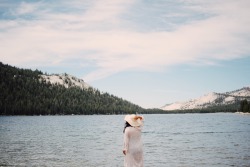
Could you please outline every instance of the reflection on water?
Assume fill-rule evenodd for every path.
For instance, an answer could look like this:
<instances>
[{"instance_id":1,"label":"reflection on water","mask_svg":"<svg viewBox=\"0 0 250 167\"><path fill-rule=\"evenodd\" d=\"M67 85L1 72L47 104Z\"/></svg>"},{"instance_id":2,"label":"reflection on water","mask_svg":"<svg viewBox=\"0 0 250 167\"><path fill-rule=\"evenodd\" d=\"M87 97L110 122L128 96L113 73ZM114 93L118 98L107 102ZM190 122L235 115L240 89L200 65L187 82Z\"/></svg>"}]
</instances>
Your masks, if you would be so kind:
<instances>
[{"instance_id":1,"label":"reflection on water","mask_svg":"<svg viewBox=\"0 0 250 167\"><path fill-rule=\"evenodd\" d=\"M87 166L92 167L100 166L123 167L123 156L122 151L124 115L103 116L95 115L93 116L26 116L0 117L0 166ZM177 114L155 115L144 115L145 119L145 123L142 134L144 146L145 166L170 167L188 166L189 167L203 166L207 167L214 166L250 166L250 116L233 114L218 113L216 114Z\"/></svg>"}]
</instances>

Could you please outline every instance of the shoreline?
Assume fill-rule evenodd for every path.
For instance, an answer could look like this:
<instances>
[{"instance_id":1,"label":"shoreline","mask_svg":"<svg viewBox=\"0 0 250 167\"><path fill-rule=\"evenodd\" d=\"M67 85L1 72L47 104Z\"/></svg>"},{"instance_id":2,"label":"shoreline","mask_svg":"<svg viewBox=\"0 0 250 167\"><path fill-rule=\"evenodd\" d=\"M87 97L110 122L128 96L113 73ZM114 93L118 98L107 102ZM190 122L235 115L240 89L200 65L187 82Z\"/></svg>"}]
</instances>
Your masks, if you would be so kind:
<instances>
[{"instance_id":1,"label":"shoreline","mask_svg":"<svg viewBox=\"0 0 250 167\"><path fill-rule=\"evenodd\" d=\"M250 115L250 112L235 112L236 114L249 115Z\"/></svg>"}]
</instances>

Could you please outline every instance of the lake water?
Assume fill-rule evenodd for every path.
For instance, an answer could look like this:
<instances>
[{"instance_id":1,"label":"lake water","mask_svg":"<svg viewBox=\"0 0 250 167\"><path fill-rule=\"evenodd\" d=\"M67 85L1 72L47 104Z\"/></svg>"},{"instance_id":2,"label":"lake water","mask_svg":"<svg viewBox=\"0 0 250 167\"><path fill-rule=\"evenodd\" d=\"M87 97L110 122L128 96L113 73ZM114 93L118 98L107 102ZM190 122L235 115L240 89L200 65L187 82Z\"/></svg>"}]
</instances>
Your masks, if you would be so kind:
<instances>
[{"instance_id":1,"label":"lake water","mask_svg":"<svg viewBox=\"0 0 250 167\"><path fill-rule=\"evenodd\" d=\"M79 167L83 166L90 167L123 167L123 157L122 153L123 137L124 115L94 115L92 116L22 116L0 117L0 166L51 166ZM231 113L218 113L214 114L175 114L153 115L144 115L145 119L142 136L144 145L144 159L145 167L195 167L200 166L208 167L217 166L222 167L235 166L239 167L250 166L250 115L243 115Z\"/></svg>"}]
</instances>

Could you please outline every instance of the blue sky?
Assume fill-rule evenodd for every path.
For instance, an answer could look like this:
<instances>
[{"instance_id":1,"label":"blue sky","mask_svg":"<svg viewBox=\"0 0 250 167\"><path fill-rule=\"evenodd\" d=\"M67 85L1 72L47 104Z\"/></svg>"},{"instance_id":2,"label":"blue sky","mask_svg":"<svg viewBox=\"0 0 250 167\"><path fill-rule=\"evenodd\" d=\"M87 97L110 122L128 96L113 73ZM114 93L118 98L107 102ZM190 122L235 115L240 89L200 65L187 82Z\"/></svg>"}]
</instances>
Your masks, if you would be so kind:
<instances>
[{"instance_id":1,"label":"blue sky","mask_svg":"<svg viewBox=\"0 0 250 167\"><path fill-rule=\"evenodd\" d=\"M12 0L1 0L0 5L0 62L24 68L37 69L50 74L55 73L68 73L84 80L91 85L101 91L110 93L146 108L156 108L172 102L183 101L199 97L210 92L227 92L250 85L250 11L250 0L211 0L207 1L201 0L178 0L174 1L166 0L88 0L56 0L52 2L48 0L26 0L22 1Z\"/></svg>"}]
</instances>

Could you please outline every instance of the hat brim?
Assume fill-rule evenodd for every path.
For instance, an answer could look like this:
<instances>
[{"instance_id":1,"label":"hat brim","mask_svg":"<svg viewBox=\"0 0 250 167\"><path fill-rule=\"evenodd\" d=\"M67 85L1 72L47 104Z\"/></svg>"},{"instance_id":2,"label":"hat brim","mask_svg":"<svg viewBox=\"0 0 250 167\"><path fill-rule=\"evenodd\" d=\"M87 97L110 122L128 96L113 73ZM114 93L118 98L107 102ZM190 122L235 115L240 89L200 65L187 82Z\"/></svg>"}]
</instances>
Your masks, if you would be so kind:
<instances>
[{"instance_id":1,"label":"hat brim","mask_svg":"<svg viewBox=\"0 0 250 167\"><path fill-rule=\"evenodd\" d=\"M132 126L134 127L143 126L143 122L144 118L142 116L138 116L133 114L131 115L126 115L124 119L126 121Z\"/></svg>"}]
</instances>

